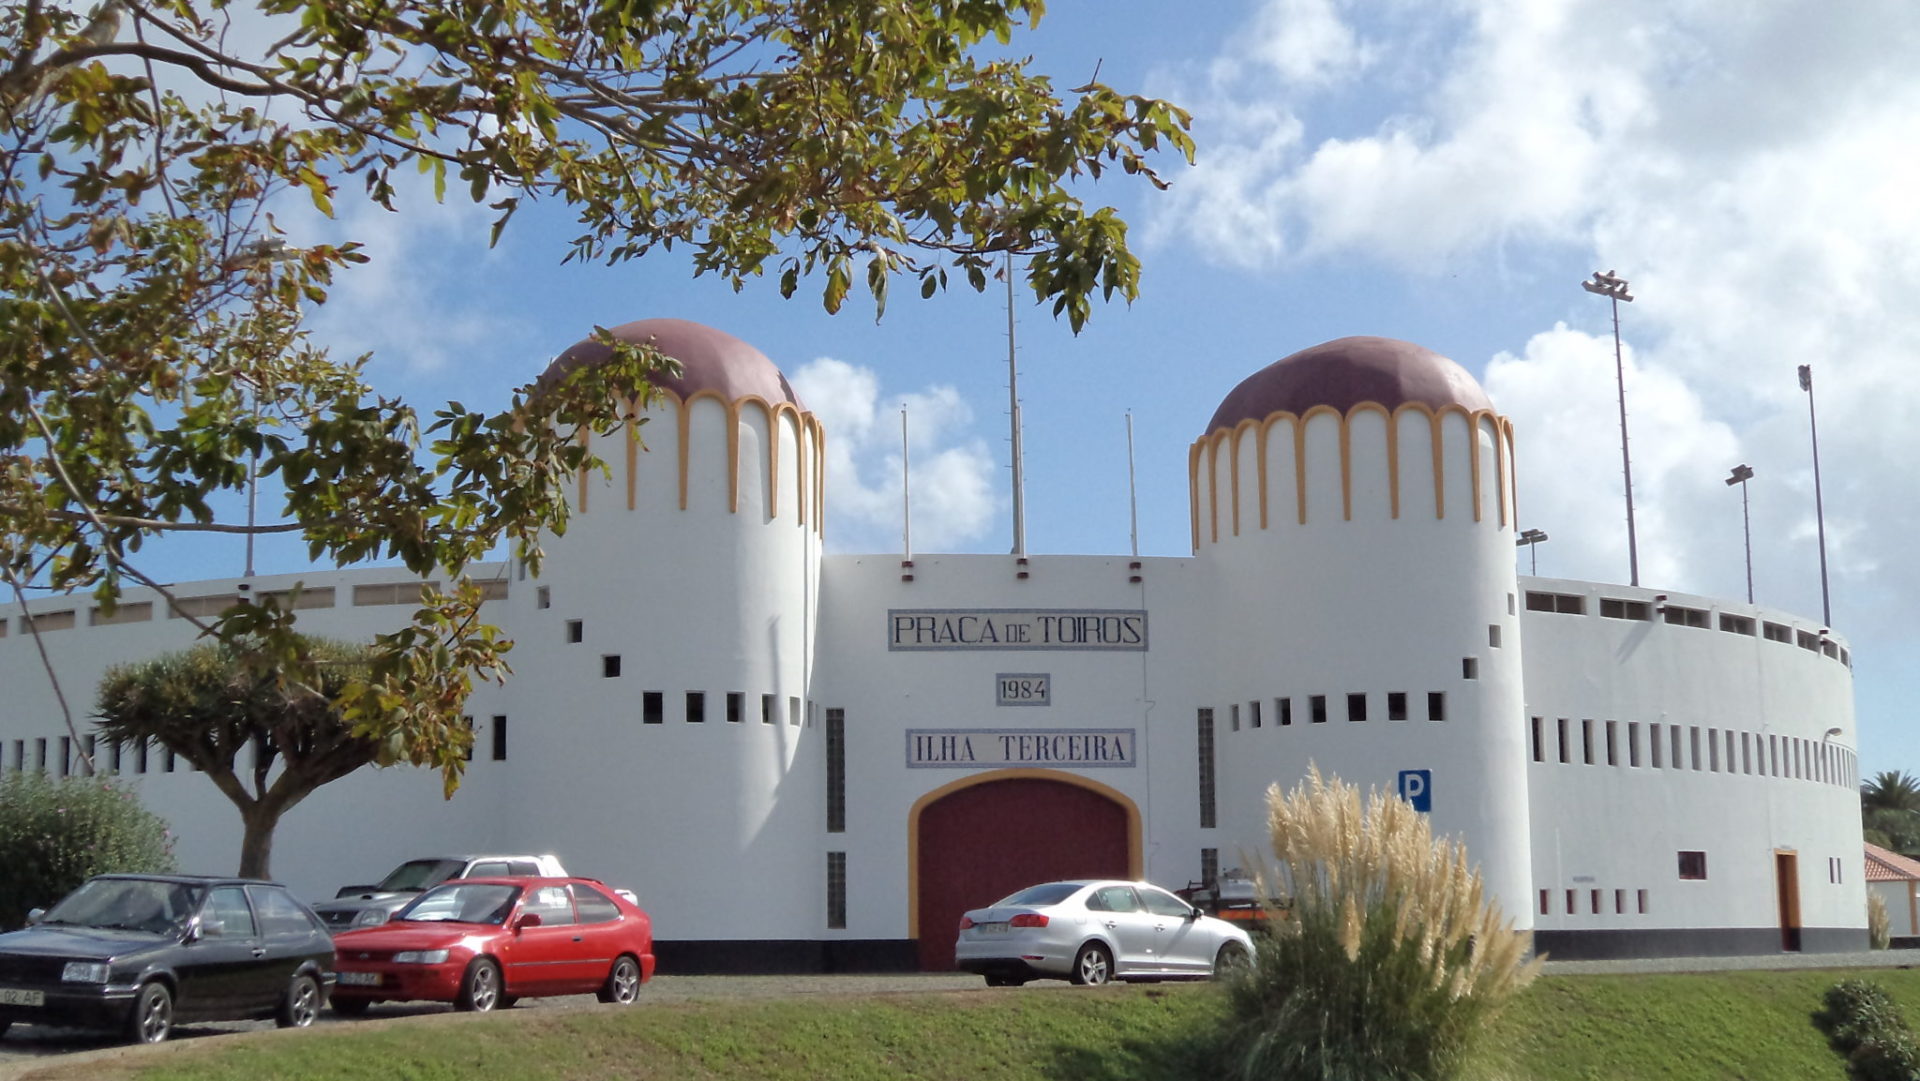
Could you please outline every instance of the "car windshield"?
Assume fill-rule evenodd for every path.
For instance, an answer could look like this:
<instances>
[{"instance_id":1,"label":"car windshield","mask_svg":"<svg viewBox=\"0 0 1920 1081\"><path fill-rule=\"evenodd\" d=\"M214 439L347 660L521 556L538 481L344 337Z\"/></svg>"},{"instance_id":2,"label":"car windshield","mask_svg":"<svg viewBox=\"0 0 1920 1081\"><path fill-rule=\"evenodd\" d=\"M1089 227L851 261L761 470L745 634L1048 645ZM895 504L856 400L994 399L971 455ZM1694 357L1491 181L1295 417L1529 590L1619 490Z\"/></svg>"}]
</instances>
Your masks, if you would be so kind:
<instances>
[{"instance_id":1,"label":"car windshield","mask_svg":"<svg viewBox=\"0 0 1920 1081\"><path fill-rule=\"evenodd\" d=\"M378 884L377 891L385 892L420 891L443 882L458 873L462 866L461 861L433 859L425 859L404 862Z\"/></svg>"},{"instance_id":2,"label":"car windshield","mask_svg":"<svg viewBox=\"0 0 1920 1081\"><path fill-rule=\"evenodd\" d=\"M521 892L521 887L511 885L457 881L434 888L424 893L396 914L394 920L421 922L456 922L497 925L503 924Z\"/></svg>"},{"instance_id":3,"label":"car windshield","mask_svg":"<svg viewBox=\"0 0 1920 1081\"><path fill-rule=\"evenodd\" d=\"M198 886L147 879L96 878L87 882L56 904L41 920L42 925L78 926L166 934L178 929L198 909L204 891Z\"/></svg>"},{"instance_id":4,"label":"car windshield","mask_svg":"<svg viewBox=\"0 0 1920 1081\"><path fill-rule=\"evenodd\" d=\"M1042 906L1058 904L1078 891L1084 884L1068 883L1050 883L1023 889L995 903L994 907L1013 906Z\"/></svg>"}]
</instances>

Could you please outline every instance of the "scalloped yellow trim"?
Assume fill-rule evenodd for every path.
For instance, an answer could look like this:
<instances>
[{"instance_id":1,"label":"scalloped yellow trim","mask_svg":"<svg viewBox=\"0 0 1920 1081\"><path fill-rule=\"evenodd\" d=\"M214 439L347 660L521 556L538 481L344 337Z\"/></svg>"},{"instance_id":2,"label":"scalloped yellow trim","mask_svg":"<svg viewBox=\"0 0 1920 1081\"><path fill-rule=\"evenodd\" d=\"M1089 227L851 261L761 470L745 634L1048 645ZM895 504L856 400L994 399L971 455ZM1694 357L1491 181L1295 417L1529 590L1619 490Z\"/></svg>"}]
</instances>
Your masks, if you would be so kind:
<instances>
[{"instance_id":1,"label":"scalloped yellow trim","mask_svg":"<svg viewBox=\"0 0 1920 1081\"><path fill-rule=\"evenodd\" d=\"M1272 427L1283 422L1292 424L1297 522L1307 523L1306 426L1313 417L1327 413L1338 419L1343 519L1352 521L1352 418L1362 412L1374 412L1386 419L1390 517L1400 518L1400 475L1399 418L1409 411L1427 416L1431 434L1436 518L1444 521L1446 510L1443 418L1456 413L1466 420L1470 440L1468 449L1473 520L1483 521L1485 496L1481 474L1482 453L1479 442L1483 422L1490 422L1493 445L1498 524L1505 528L1510 522L1509 505L1518 506L1513 490L1513 423L1489 409L1471 410L1456 404L1435 409L1421 402L1407 402L1391 410L1372 400L1357 403L1344 413L1329 405L1315 405L1302 414L1279 410L1259 420L1249 418L1201 437L1190 446L1189 473L1191 532L1195 552L1202 538L1200 472L1205 452L1207 537L1214 544L1219 542L1218 458L1223 442L1231 455L1229 475L1232 533L1239 534L1240 479L1239 448L1245 432L1254 432L1261 530L1269 529L1267 453Z\"/></svg>"}]
</instances>

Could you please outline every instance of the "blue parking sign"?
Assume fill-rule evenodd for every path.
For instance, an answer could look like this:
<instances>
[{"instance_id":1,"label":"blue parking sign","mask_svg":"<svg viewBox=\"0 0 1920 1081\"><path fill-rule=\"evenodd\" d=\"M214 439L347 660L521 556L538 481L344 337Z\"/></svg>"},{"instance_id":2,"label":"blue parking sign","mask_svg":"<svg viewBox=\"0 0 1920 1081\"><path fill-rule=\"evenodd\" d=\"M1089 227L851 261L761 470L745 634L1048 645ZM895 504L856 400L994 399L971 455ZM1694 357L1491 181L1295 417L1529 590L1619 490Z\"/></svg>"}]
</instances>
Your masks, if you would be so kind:
<instances>
[{"instance_id":1,"label":"blue parking sign","mask_svg":"<svg viewBox=\"0 0 1920 1081\"><path fill-rule=\"evenodd\" d=\"M1427 769L1401 770L1398 775L1397 791L1399 795L1410 803L1416 811L1427 813L1431 811L1432 789L1431 770Z\"/></svg>"}]
</instances>

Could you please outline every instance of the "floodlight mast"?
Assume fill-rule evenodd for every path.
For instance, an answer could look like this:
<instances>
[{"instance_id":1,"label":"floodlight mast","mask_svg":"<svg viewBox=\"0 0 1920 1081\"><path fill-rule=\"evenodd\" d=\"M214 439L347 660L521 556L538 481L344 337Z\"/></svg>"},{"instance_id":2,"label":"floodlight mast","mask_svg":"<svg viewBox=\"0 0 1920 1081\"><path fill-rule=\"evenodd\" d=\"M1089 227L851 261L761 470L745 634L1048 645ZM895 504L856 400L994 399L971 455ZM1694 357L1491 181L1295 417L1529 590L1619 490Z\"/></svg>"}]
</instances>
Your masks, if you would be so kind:
<instances>
[{"instance_id":1,"label":"floodlight mast","mask_svg":"<svg viewBox=\"0 0 1920 1081\"><path fill-rule=\"evenodd\" d=\"M1610 270L1605 272L1596 271L1592 279L1581 283L1588 292L1608 297L1611 303L1616 362L1616 376L1621 434L1626 513L1630 566L1630 584L1637 587L1640 583L1638 568L1637 551L1627 419L1624 397L1624 377L1619 322L1619 302L1631 302L1634 298L1628 291L1628 282Z\"/></svg>"}]
</instances>

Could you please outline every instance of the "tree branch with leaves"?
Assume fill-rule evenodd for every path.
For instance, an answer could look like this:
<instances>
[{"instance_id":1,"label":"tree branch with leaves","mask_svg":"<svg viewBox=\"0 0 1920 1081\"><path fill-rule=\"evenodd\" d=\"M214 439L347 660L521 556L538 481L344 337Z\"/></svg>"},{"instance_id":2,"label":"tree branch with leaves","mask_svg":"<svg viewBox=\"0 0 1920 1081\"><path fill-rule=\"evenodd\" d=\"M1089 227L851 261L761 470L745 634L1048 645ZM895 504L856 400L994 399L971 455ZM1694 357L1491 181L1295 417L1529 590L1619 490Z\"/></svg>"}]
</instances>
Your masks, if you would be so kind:
<instances>
[{"instance_id":1,"label":"tree branch with leaves","mask_svg":"<svg viewBox=\"0 0 1920 1081\"><path fill-rule=\"evenodd\" d=\"M1039 0L259 0L252 8L191 0L112 0L92 10L44 0L0 2L0 325L0 559L10 580L66 592L90 591L109 610L129 584L172 595L139 561L144 542L173 532L300 532L312 560L340 566L380 559L461 583L468 565L507 544L538 570L540 536L566 529L565 483L593 462L580 435L613 431L666 362L649 348L615 344L616 362L519 389L506 409L482 414L453 402L423 416L367 385L364 358L338 359L306 327L338 278L366 258L356 242L304 243L282 231L272 211L304 200L326 213L350 190L389 210L408 171L493 209L495 241L525 203L563 203L581 226L555 258L616 264L675 248L737 288L771 274L783 296L812 280L827 311L839 311L859 281L881 311L897 278L932 296L955 275L978 291L1005 254L1023 261L1026 286L1078 331L1099 299L1135 297L1141 270L1116 211L1084 201L1090 183L1113 172L1161 187L1155 159L1192 160L1187 115L1175 106L1091 82L1062 92L1027 61L994 55L1045 11ZM378 760L439 768L451 793L470 741L458 712L475 678L500 678L510 644L480 617L478 587L429 590L409 627L376 641L368 664L331 695ZM197 622L202 631L299 687L325 685L288 609L252 602ZM279 524L240 526L219 520L213 507L251 482L255 468L286 493Z\"/></svg>"}]
</instances>

